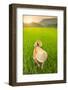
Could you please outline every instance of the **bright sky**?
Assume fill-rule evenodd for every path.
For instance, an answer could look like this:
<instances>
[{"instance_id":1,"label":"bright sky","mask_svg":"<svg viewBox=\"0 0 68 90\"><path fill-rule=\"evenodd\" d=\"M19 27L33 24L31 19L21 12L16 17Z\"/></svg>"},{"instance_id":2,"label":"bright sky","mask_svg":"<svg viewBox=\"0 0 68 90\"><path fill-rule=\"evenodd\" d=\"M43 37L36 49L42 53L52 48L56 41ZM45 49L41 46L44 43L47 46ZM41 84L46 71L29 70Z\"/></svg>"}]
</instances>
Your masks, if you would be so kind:
<instances>
[{"instance_id":1,"label":"bright sky","mask_svg":"<svg viewBox=\"0 0 68 90\"><path fill-rule=\"evenodd\" d=\"M42 21L40 20L45 19L56 18L55 16L24 16L24 23L28 23L37 22Z\"/></svg>"}]
</instances>

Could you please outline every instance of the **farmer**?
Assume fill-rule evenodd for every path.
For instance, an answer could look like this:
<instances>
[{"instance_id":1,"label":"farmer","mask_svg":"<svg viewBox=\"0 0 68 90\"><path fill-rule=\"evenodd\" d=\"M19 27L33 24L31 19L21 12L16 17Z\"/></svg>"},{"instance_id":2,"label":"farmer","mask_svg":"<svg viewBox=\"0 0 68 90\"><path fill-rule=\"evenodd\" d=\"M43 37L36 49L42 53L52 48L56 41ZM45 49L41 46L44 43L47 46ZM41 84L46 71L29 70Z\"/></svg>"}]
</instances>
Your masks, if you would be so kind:
<instances>
[{"instance_id":1,"label":"farmer","mask_svg":"<svg viewBox=\"0 0 68 90\"><path fill-rule=\"evenodd\" d=\"M37 65L39 68L41 65L41 69L43 69L43 65L46 60L47 60L48 56L47 52L41 48L42 46L42 42L39 40L37 40L34 45L33 57L34 61Z\"/></svg>"}]
</instances>

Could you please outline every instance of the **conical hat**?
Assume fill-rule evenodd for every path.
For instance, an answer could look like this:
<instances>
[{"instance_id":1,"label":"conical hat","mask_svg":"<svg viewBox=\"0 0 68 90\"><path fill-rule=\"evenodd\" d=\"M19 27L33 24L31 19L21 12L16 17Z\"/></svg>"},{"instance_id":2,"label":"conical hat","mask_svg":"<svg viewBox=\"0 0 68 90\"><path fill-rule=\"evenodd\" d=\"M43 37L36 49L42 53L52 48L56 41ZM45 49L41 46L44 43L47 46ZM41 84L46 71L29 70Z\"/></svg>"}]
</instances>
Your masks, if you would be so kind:
<instances>
[{"instance_id":1,"label":"conical hat","mask_svg":"<svg viewBox=\"0 0 68 90\"><path fill-rule=\"evenodd\" d=\"M38 51L38 52L36 56L38 61L40 62L44 62L47 58L47 54L44 50L42 51Z\"/></svg>"}]
</instances>

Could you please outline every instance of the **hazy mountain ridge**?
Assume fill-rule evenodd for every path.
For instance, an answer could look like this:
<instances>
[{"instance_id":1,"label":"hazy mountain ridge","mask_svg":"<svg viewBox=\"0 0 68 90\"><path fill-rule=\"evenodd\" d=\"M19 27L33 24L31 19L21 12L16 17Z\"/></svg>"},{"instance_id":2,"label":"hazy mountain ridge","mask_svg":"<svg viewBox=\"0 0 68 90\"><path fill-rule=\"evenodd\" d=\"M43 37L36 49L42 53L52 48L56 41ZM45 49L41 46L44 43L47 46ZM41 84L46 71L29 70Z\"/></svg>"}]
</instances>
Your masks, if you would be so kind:
<instances>
[{"instance_id":1,"label":"hazy mountain ridge","mask_svg":"<svg viewBox=\"0 0 68 90\"><path fill-rule=\"evenodd\" d=\"M29 27L41 27L43 26L39 23L37 23L33 22L29 24L25 23L24 26Z\"/></svg>"},{"instance_id":2,"label":"hazy mountain ridge","mask_svg":"<svg viewBox=\"0 0 68 90\"><path fill-rule=\"evenodd\" d=\"M44 19L39 22L38 23L34 22L27 24L29 23L24 23L24 26L27 27L56 27L57 25L57 18L51 18L49 19Z\"/></svg>"}]
</instances>

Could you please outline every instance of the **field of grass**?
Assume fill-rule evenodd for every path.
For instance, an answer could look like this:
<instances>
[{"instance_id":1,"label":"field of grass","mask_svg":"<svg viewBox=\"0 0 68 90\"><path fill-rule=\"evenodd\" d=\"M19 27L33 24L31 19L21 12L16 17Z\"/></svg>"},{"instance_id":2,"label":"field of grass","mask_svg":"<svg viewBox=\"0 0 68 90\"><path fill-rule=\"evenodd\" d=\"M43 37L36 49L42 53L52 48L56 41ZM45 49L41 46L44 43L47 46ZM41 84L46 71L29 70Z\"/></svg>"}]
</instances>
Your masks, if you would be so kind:
<instances>
[{"instance_id":1,"label":"field of grass","mask_svg":"<svg viewBox=\"0 0 68 90\"><path fill-rule=\"evenodd\" d=\"M24 52L23 57L24 55L23 60L23 74L35 74L50 73L57 73L57 32L56 27L50 27L52 28L48 27L50 28L46 27L48 28L40 27L29 27L31 28L27 27L24 27L23 36L24 41L23 39L24 46L23 47ZM48 59L49 60L45 61L43 69L38 68L35 64L33 58L33 54L34 44L36 40L41 40L43 45L42 48L46 51L47 51L48 55Z\"/></svg>"}]
</instances>

